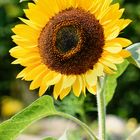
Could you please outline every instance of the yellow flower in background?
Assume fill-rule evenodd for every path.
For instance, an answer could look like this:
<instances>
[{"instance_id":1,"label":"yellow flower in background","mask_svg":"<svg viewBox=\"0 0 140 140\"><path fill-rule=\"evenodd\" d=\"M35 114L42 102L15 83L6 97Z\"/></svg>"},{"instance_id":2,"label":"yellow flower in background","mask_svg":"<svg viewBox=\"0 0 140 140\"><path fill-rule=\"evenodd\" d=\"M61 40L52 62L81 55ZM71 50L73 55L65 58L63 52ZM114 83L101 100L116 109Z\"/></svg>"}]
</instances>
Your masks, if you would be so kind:
<instances>
[{"instance_id":1,"label":"yellow flower in background","mask_svg":"<svg viewBox=\"0 0 140 140\"><path fill-rule=\"evenodd\" d=\"M12 37L17 46L11 49L10 52L11 55L17 59L12 64L19 64L25 67L18 75L17 78L21 78L28 81L32 81L30 86L30 90L35 90L33 89L39 88L39 96L43 95L48 88L50 86L54 85L53 95L56 100L59 96L61 100L62 99L69 94L72 89L75 96L80 96L81 92L85 94L86 89L93 94L97 93L96 92L96 86L98 81L98 77L103 76L106 74L113 74L117 69L116 64L122 63L126 57L130 56L129 51L122 49L131 44L130 40L124 38L118 37L119 33L132 21L128 19L120 19L125 9L119 9L119 3L111 4L112 0L42 0L38 0L33 3L28 4L29 9L24 10L25 13L28 19L19 18L25 23L17 25L13 28L13 32L16 33Z\"/></svg>"},{"instance_id":2,"label":"yellow flower in background","mask_svg":"<svg viewBox=\"0 0 140 140\"><path fill-rule=\"evenodd\" d=\"M15 99L9 97L5 97L2 99L1 108L1 115L4 117L9 117L15 114L23 108L23 104L19 101Z\"/></svg>"}]
</instances>

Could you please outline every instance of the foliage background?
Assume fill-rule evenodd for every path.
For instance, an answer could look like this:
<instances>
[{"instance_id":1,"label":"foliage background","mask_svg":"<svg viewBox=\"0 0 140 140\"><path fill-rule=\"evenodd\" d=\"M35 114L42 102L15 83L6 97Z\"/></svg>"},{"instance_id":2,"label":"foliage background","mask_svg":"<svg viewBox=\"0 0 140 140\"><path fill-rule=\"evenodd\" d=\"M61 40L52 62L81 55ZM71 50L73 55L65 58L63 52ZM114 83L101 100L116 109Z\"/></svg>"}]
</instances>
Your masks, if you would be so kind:
<instances>
[{"instance_id":1,"label":"foliage background","mask_svg":"<svg viewBox=\"0 0 140 140\"><path fill-rule=\"evenodd\" d=\"M17 111L26 106L39 97L37 95L37 90L32 92L28 90L29 83L19 80L15 78L17 73L23 68L18 65L11 65L10 63L14 60L9 54L9 49L15 46L15 45L12 41L11 37L12 33L11 28L15 26L17 23L21 23L17 17L25 17L22 9L27 7L27 2L19 3L19 0L0 0L0 115L2 120L12 115ZM111 114L115 114L125 119L131 118L133 117L140 121L140 108L139 110L140 104L140 70L135 67L130 65L122 76L118 80L118 84L115 95L112 100L109 104L107 108L107 113ZM97 118L96 103L95 96L88 94L85 99L82 95L79 99L75 97L71 94L62 101L54 101L59 111L60 110L69 113L78 117L82 120L89 123L91 119L92 120ZM114 2L121 2L121 7L125 7L125 12L124 16L133 20L132 24L126 29L120 35L130 39L134 42L140 42L140 1L136 0L114 0ZM47 94L51 94L52 88L47 91ZM11 112L8 110L13 110Z\"/></svg>"}]
</instances>

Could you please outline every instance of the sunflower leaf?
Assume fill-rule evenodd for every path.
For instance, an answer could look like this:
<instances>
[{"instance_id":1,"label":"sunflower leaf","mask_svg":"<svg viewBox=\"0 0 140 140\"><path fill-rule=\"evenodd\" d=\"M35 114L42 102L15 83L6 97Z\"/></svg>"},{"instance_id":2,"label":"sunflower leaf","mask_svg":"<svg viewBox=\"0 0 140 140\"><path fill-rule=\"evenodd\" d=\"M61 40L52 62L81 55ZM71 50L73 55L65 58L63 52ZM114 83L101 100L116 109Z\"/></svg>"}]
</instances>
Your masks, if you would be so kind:
<instances>
[{"instance_id":1,"label":"sunflower leaf","mask_svg":"<svg viewBox=\"0 0 140 140\"><path fill-rule=\"evenodd\" d=\"M55 107L54 106L53 99L49 96L43 96L41 97L19 113L14 116L10 119L0 124L0 140L13 140L21 133L30 125L34 122L45 117L55 115L72 120L76 123L80 125L90 136L93 139L97 140L96 136L95 136L90 128L85 124L79 120L72 116L68 114L56 111ZM53 140L52 137L50 140L52 139Z\"/></svg>"},{"instance_id":2,"label":"sunflower leaf","mask_svg":"<svg viewBox=\"0 0 140 140\"><path fill-rule=\"evenodd\" d=\"M63 132L65 133L57 140L68 140L67 131Z\"/></svg>"},{"instance_id":3,"label":"sunflower leaf","mask_svg":"<svg viewBox=\"0 0 140 140\"><path fill-rule=\"evenodd\" d=\"M21 0L19 1L20 3L26 1L30 1L28 0ZM34 1L36 0L32 0Z\"/></svg>"},{"instance_id":4,"label":"sunflower leaf","mask_svg":"<svg viewBox=\"0 0 140 140\"><path fill-rule=\"evenodd\" d=\"M28 126L35 121L36 121L46 116L48 116L56 114L56 111L54 107L52 98L49 96L43 96L37 100L32 104L16 115L7 121L6 121L0 125L0 140L12 140Z\"/></svg>"},{"instance_id":5,"label":"sunflower leaf","mask_svg":"<svg viewBox=\"0 0 140 140\"><path fill-rule=\"evenodd\" d=\"M58 140L56 138L52 137L47 137L42 140Z\"/></svg>"},{"instance_id":6,"label":"sunflower leaf","mask_svg":"<svg viewBox=\"0 0 140 140\"><path fill-rule=\"evenodd\" d=\"M140 43L137 43L132 45L128 47L127 46L127 50L131 52L132 56L128 58L128 61L133 64L139 68L140 68Z\"/></svg>"},{"instance_id":7,"label":"sunflower leaf","mask_svg":"<svg viewBox=\"0 0 140 140\"><path fill-rule=\"evenodd\" d=\"M22 3L20 2L29 1L27 0L21 0L18 2Z\"/></svg>"},{"instance_id":8,"label":"sunflower leaf","mask_svg":"<svg viewBox=\"0 0 140 140\"><path fill-rule=\"evenodd\" d=\"M67 131L64 132L64 133L58 140L68 140ZM56 138L52 137L47 137L42 140L57 140Z\"/></svg>"},{"instance_id":9,"label":"sunflower leaf","mask_svg":"<svg viewBox=\"0 0 140 140\"><path fill-rule=\"evenodd\" d=\"M123 63L118 65L117 67L118 69L116 73L112 75L108 75L106 81L105 95L106 101L106 105L110 102L113 97L113 96L115 92L115 90L117 86L117 79L126 69L129 64L129 63L126 59Z\"/></svg>"}]
</instances>

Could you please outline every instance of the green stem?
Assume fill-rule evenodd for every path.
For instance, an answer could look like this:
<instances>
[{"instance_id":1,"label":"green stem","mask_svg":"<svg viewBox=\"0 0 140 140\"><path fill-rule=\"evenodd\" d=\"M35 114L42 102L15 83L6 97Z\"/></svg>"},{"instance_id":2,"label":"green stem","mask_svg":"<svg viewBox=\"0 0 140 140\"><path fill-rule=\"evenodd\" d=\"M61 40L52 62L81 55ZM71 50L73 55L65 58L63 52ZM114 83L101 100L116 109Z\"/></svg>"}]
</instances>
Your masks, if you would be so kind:
<instances>
[{"instance_id":1,"label":"green stem","mask_svg":"<svg viewBox=\"0 0 140 140\"><path fill-rule=\"evenodd\" d=\"M139 132L140 134L140 127L138 127L134 132L133 131L131 135L130 133L130 136L125 140L133 140L136 136Z\"/></svg>"},{"instance_id":2,"label":"green stem","mask_svg":"<svg viewBox=\"0 0 140 140\"><path fill-rule=\"evenodd\" d=\"M99 81L100 85L98 85L97 92L98 90L97 95L97 101L98 115L98 120L99 134L99 140L106 140L106 124L105 126L106 118L106 111L105 98L104 94L105 82L106 80L105 79L101 81L101 78Z\"/></svg>"},{"instance_id":3,"label":"green stem","mask_svg":"<svg viewBox=\"0 0 140 140\"><path fill-rule=\"evenodd\" d=\"M58 112L57 115L71 120L77 123L78 124L88 133L92 140L98 140L98 139L93 133L91 129L84 123L72 116L71 115L60 112Z\"/></svg>"}]
</instances>

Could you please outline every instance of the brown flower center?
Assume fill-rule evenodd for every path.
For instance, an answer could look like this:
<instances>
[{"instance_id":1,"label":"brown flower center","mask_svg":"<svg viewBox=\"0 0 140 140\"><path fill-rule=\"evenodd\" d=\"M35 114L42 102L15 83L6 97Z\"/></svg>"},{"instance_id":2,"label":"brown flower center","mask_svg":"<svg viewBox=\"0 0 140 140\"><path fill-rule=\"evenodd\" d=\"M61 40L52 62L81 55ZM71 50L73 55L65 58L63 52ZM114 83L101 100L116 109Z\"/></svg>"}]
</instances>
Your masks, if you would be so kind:
<instances>
[{"instance_id":1,"label":"brown flower center","mask_svg":"<svg viewBox=\"0 0 140 140\"><path fill-rule=\"evenodd\" d=\"M48 68L57 72L68 75L72 74L76 74L77 75L82 74L91 69L93 69L94 66L98 61L103 51L104 41L104 37L103 28L95 17L95 16L90 13L85 11L85 10L77 8L78 9L71 8L63 11L54 16L47 24L43 29L40 35L38 42L41 58L42 56L43 63L47 65Z\"/></svg>"}]
</instances>

